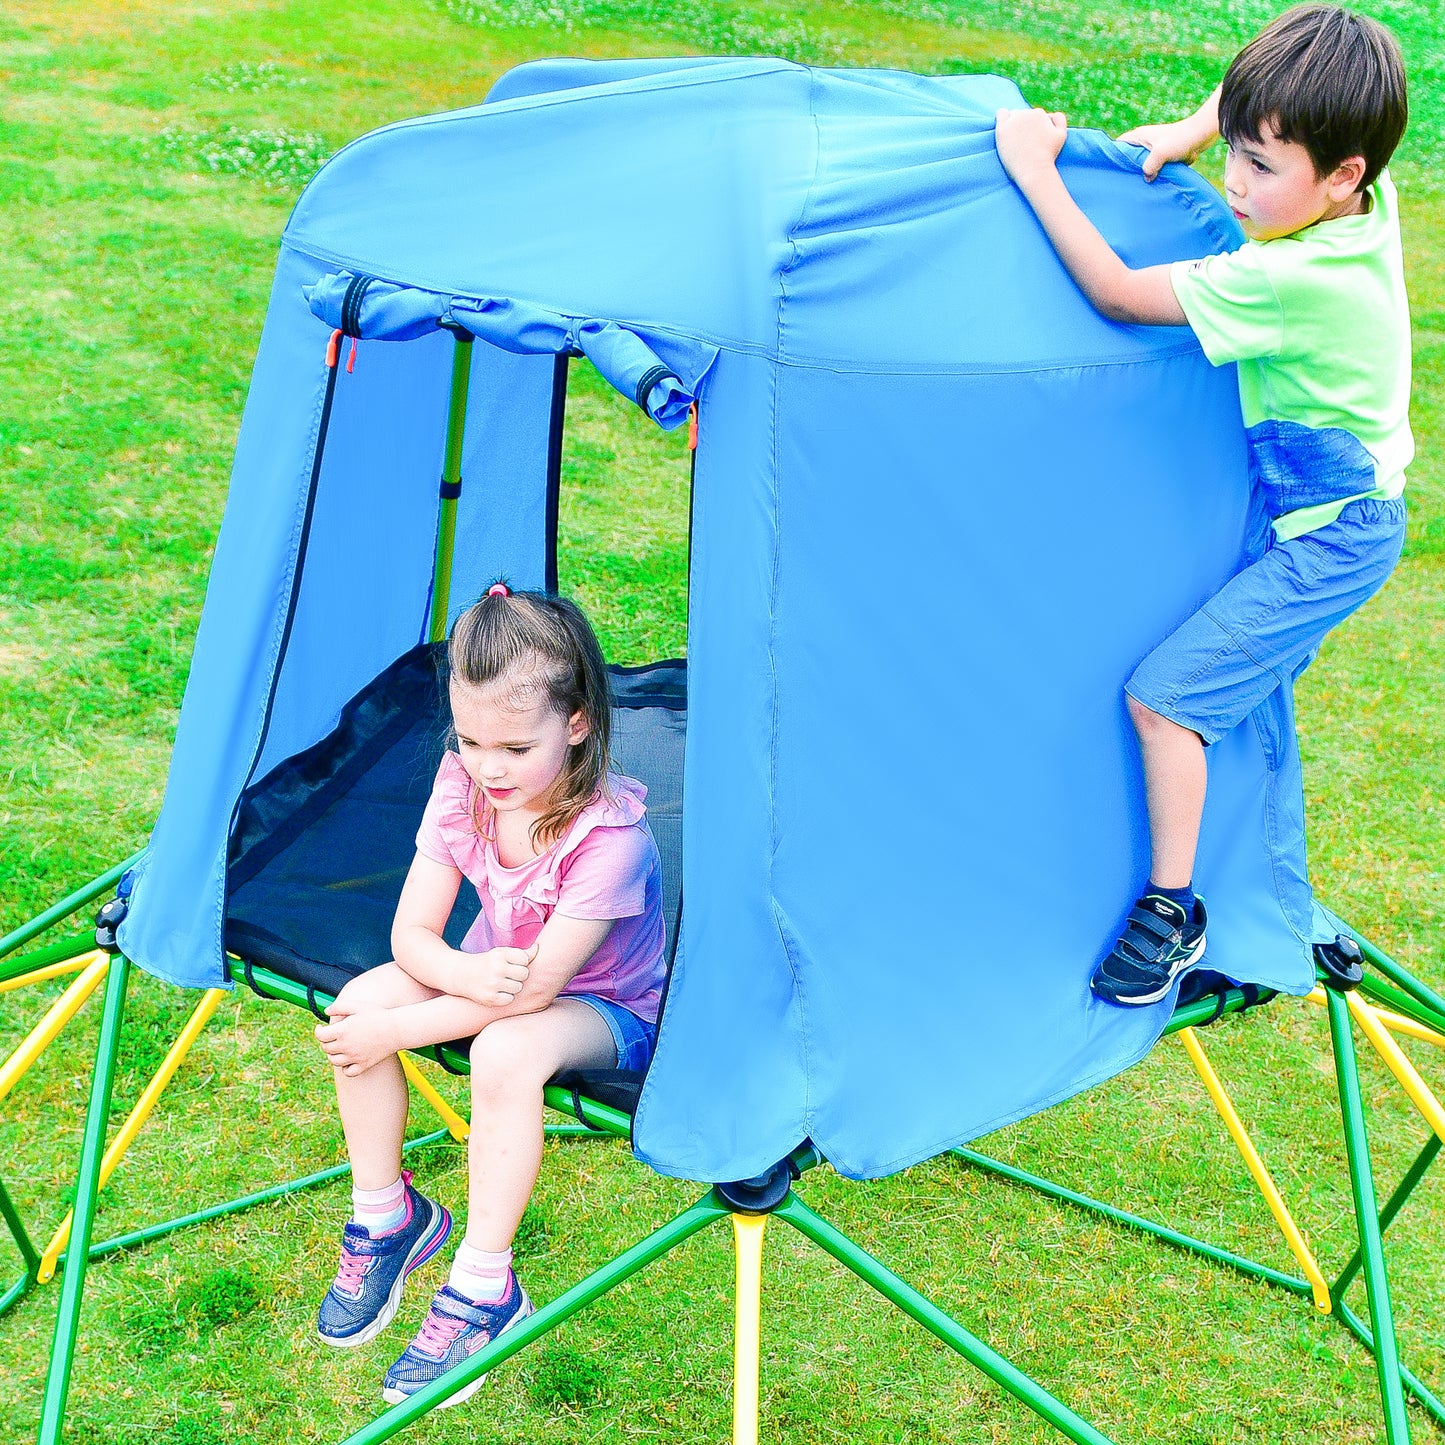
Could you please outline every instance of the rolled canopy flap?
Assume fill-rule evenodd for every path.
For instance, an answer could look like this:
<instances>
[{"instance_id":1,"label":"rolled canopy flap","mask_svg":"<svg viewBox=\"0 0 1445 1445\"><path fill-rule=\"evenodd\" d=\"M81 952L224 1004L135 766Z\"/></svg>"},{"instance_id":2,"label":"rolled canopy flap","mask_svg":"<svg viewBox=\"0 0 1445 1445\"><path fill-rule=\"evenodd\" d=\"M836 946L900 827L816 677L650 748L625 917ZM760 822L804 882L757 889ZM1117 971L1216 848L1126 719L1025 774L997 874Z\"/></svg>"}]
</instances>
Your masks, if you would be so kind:
<instances>
[{"instance_id":1,"label":"rolled canopy flap","mask_svg":"<svg viewBox=\"0 0 1445 1445\"><path fill-rule=\"evenodd\" d=\"M702 381L715 360L718 350L688 338L650 330L634 329L614 321L574 317L511 299L455 297L342 271L327 276L302 291L313 313L332 327L364 340L410 341L440 329L460 330L512 353L585 355L612 386L637 404L664 429L673 429L684 420Z\"/></svg>"}]
</instances>

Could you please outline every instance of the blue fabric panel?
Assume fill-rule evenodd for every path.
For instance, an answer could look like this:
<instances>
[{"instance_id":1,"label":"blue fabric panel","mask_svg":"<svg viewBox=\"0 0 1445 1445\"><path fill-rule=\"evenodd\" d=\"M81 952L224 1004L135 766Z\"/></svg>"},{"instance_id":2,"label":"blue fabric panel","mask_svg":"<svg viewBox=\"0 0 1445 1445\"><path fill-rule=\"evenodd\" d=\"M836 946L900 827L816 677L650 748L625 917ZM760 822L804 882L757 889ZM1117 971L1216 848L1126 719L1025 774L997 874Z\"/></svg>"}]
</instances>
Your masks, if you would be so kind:
<instances>
[{"instance_id":1,"label":"blue fabric panel","mask_svg":"<svg viewBox=\"0 0 1445 1445\"><path fill-rule=\"evenodd\" d=\"M1057 260L1047 238L997 160L993 131L995 110L1024 104L1012 84L992 77L971 77L967 86L938 87L913 79L933 97L926 112L900 111L892 79L865 73L820 85L815 97L820 152L817 178L794 236L794 253L786 272L778 342L784 356L849 365L955 369L961 362L979 366L1040 366L1168 354L1190 335L1187 328L1125 327L1106 320L1089 305ZM1133 265L1154 264L1234 247L1243 237L1206 182L1186 167L1172 166L1142 196L1136 147L1119 147L1098 133L1073 131L1060 158L1060 172L1085 211Z\"/></svg>"},{"instance_id":2,"label":"blue fabric panel","mask_svg":"<svg viewBox=\"0 0 1445 1445\"><path fill-rule=\"evenodd\" d=\"M1140 656L1234 570L1244 550L1248 521L1247 471L1233 379L1191 349L1170 360L1066 371L920 379L781 369L779 414L796 420L779 438L769 758L739 757L735 738L689 737L686 968L669 995L652 1115L639 1116L638 1148L663 1169L714 1178L755 1171L809 1134L845 1174L884 1174L1076 1092L1143 1056L1164 1026L1170 1006L1121 1011L1091 999L1087 977L1147 876L1142 785L1121 687ZM1291 931L1284 912L1309 898L1275 881L1261 812L1265 761L1257 733L1243 726L1216 757L1197 877L1224 925L1210 941L1213 968L1279 986L1306 989L1312 976L1306 941ZM804 1119L791 1099L756 1121L745 1153L711 1136L716 1112L665 1071L721 1036L735 1040L734 1069L746 1076L761 1026L752 978L778 974L776 928L796 981L791 1024L808 1078ZM772 791L770 886L775 924L695 935L694 883L733 899L756 888L737 857L759 868L754 807ZM694 615L711 613L715 585L747 616L752 593L735 570L694 576ZM694 1127L679 1158L660 1146L662 1102ZM737 976L742 939L749 943L748 986L731 995L693 980ZM1157 536L1189 536L1164 567L1141 566ZM693 840L722 830L727 842L694 874ZM697 635L691 664L697 689L715 664Z\"/></svg>"},{"instance_id":3,"label":"blue fabric panel","mask_svg":"<svg viewBox=\"0 0 1445 1445\"><path fill-rule=\"evenodd\" d=\"M267 697L282 632L326 382L325 331L299 303L299 289L318 275L314 264L289 252L282 252L238 440L230 497L213 559L206 601L198 631L161 813L135 878L129 915L120 929L120 945L147 972L185 986L214 986L221 982L221 928L225 854L230 818L260 742Z\"/></svg>"},{"instance_id":4,"label":"blue fabric panel","mask_svg":"<svg viewBox=\"0 0 1445 1445\"><path fill-rule=\"evenodd\" d=\"M256 779L329 732L347 699L420 639L427 617L453 342L446 334L433 332L428 339L406 343L360 342L354 372L345 371L349 342L344 344L292 632L277 684L269 733L254 775ZM325 351L328 328L312 319L315 353Z\"/></svg>"},{"instance_id":5,"label":"blue fabric panel","mask_svg":"<svg viewBox=\"0 0 1445 1445\"><path fill-rule=\"evenodd\" d=\"M788 255L787 233L813 175L816 136L808 107L810 72L780 61L725 60L642 76L626 82L534 95L393 125L350 144L329 162L300 199L286 231L291 243L343 268L445 294L508 298L571 316L603 318L713 343L727 336L770 347L776 331L775 278Z\"/></svg>"},{"instance_id":6,"label":"blue fabric panel","mask_svg":"<svg viewBox=\"0 0 1445 1445\"><path fill-rule=\"evenodd\" d=\"M121 944L146 971L191 987L223 984L220 925L229 824L236 800L246 784L326 734L348 697L423 637L429 610L453 340L445 332L402 343L361 341L354 372L345 372L349 343L342 350L310 532L285 659L277 670L325 385L328 326L310 313L301 289L317 277L317 262L284 249L247 408L160 819L139 872ZM540 586L545 576L545 495L553 358L517 356L477 342L473 354L450 611L453 617L497 575L510 575L519 586ZM297 404L303 388L311 388L311 405Z\"/></svg>"},{"instance_id":7,"label":"blue fabric panel","mask_svg":"<svg viewBox=\"0 0 1445 1445\"><path fill-rule=\"evenodd\" d=\"M802 1012L771 896L770 873L773 833L769 791L777 760L773 743L774 671L768 655L772 640L770 606L776 550L774 464L771 427L775 368L764 360L724 352L709 379L701 412L694 495L688 682L689 708L683 820L684 896L682 933L654 1058L632 1131L638 1156L665 1173L710 1180L748 1177L770 1166L804 1136L808 1083L801 1031Z\"/></svg>"}]
</instances>

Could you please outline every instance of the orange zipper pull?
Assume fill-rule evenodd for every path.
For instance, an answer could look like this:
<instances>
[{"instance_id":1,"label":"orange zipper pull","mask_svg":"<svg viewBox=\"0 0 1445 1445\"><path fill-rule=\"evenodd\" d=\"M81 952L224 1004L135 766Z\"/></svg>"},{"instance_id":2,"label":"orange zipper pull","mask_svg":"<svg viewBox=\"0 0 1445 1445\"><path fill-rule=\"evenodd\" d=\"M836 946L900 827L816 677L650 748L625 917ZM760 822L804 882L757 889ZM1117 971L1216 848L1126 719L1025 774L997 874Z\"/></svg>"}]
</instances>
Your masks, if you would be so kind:
<instances>
[{"instance_id":1,"label":"orange zipper pull","mask_svg":"<svg viewBox=\"0 0 1445 1445\"><path fill-rule=\"evenodd\" d=\"M343 333L339 328L332 331L328 343L326 353L326 365L328 369L334 369L337 365L339 350L339 342Z\"/></svg>"},{"instance_id":2,"label":"orange zipper pull","mask_svg":"<svg viewBox=\"0 0 1445 1445\"><path fill-rule=\"evenodd\" d=\"M697 402L693 401L689 408L688 435L687 444L689 451L695 451L698 444L698 425L699 411Z\"/></svg>"},{"instance_id":3,"label":"orange zipper pull","mask_svg":"<svg viewBox=\"0 0 1445 1445\"><path fill-rule=\"evenodd\" d=\"M357 356L358 339L353 337L346 369L348 375L352 374L354 370Z\"/></svg>"}]
</instances>

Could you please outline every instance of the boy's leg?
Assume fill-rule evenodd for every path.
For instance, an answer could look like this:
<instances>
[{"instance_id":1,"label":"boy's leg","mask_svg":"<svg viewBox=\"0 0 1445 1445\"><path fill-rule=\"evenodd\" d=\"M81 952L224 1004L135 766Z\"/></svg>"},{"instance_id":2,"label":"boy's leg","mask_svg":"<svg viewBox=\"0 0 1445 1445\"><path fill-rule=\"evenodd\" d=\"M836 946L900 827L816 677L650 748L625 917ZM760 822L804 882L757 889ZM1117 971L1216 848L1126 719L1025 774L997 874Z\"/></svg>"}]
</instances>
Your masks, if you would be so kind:
<instances>
[{"instance_id":1,"label":"boy's leg","mask_svg":"<svg viewBox=\"0 0 1445 1445\"><path fill-rule=\"evenodd\" d=\"M1400 502L1363 501L1352 504L1333 524L1276 546L1239 573L1142 662L1126 687L1131 715L1140 731L1154 867L1168 869L1170 882L1155 874L1152 882L1169 888L1176 876L1189 883L1201 814L1202 791L1193 748L1178 734L1188 732L1207 745L1225 735L1281 687L1289 687L1327 632L1363 604L1384 583L1397 560L1404 535L1404 508ZM1166 996L1176 977L1203 952L1203 907L1192 921L1173 917L1167 909L1151 908L1170 928L1138 915L1147 898L1132 910L1127 930L1093 974L1093 990L1113 1003L1148 1004ZM1164 823L1164 838L1154 835L1156 813ZM1190 926L1197 926L1199 949L1191 947Z\"/></svg>"},{"instance_id":2,"label":"boy's leg","mask_svg":"<svg viewBox=\"0 0 1445 1445\"><path fill-rule=\"evenodd\" d=\"M1129 695L1128 707L1139 741L1143 765L1151 851L1150 883L1161 888L1181 891L1191 886L1207 779L1204 744L1198 733L1165 717Z\"/></svg>"}]
</instances>

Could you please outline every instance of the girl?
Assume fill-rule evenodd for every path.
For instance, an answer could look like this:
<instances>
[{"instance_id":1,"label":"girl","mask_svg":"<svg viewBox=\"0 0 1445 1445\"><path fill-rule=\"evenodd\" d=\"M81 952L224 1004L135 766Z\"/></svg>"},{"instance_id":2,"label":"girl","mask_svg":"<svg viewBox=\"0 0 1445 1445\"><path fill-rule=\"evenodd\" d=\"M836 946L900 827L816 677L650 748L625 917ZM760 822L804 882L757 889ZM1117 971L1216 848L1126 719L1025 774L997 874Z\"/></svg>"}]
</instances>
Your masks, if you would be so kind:
<instances>
[{"instance_id":1,"label":"girl","mask_svg":"<svg viewBox=\"0 0 1445 1445\"><path fill-rule=\"evenodd\" d=\"M455 750L443 754L391 932L395 961L370 970L345 986L316 1035L332 1066L353 1176L354 1217L344 1228L338 1274L319 1310L321 1339L348 1348L375 1338L396 1313L405 1277L439 1250L452 1227L448 1210L418 1193L400 1168L408 1095L398 1052L472 1035L468 1213L465 1237L419 1333L385 1375L383 1397L401 1402L529 1314L533 1308L511 1269L511 1243L541 1166L543 1086L559 1070L594 1067L645 1068L653 1046L664 966L660 860L644 816L642 784L609 772L610 691L598 642L581 611L569 601L496 585L456 622L448 649ZM457 950L441 937L463 877L475 884L483 909ZM483 1383L480 1378L442 1403L456 1404Z\"/></svg>"}]
</instances>

